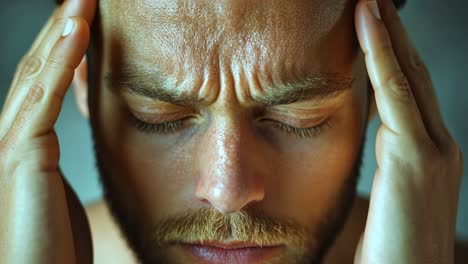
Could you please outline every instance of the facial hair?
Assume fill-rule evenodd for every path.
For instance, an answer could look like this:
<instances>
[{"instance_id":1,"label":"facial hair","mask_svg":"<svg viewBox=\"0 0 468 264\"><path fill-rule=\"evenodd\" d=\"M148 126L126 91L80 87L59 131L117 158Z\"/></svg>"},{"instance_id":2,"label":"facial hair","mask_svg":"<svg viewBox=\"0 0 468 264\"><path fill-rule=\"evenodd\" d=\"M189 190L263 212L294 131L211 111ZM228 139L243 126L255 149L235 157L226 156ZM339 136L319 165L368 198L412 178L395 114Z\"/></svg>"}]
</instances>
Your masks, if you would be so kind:
<instances>
[{"instance_id":1,"label":"facial hair","mask_svg":"<svg viewBox=\"0 0 468 264\"><path fill-rule=\"evenodd\" d=\"M180 215L170 216L149 225L138 214L131 212L124 198L124 192L115 186L113 178L102 159L103 155L95 145L96 160L105 199L115 220L133 252L141 263L171 263L166 253L168 248L176 242L225 241L248 241L263 245L283 243L289 246L288 254L281 260L271 263L293 263L300 264L312 263L320 263L332 245L336 237L343 227L349 214L356 192L356 187L363 159L364 139L352 171L346 179L334 202L330 207L314 231L298 224L292 219L275 219L257 210L248 209L226 216L213 209L202 209L190 211Z\"/></svg>"}]
</instances>

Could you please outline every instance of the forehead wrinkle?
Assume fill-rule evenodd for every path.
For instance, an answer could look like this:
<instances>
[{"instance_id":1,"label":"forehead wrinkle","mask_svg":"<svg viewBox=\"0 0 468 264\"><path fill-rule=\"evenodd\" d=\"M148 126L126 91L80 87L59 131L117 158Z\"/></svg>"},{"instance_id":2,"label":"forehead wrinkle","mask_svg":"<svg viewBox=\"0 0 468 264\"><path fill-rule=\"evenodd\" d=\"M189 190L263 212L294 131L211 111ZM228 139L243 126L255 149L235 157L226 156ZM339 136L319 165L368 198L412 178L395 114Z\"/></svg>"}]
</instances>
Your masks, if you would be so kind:
<instances>
[{"instance_id":1,"label":"forehead wrinkle","mask_svg":"<svg viewBox=\"0 0 468 264\"><path fill-rule=\"evenodd\" d=\"M286 1L276 0L268 1L269 5L264 5L265 1L248 1L251 8L246 8L245 0L233 1L178 0L157 1L143 0L133 1L115 0L122 3L119 18L119 30L123 37L119 39L127 43L123 51L130 56L158 66L173 79L173 87L179 87L181 83L195 80L210 83L202 88L205 94L211 94L214 86L219 93L219 80L214 80L220 73L220 66L237 65L244 74L256 72L262 80L266 79L272 82L276 82L293 77L304 71L313 72L321 68L306 68L317 63L312 60L309 51L314 49L325 31L335 25L343 15L346 0L314 1ZM285 1L289 4L281 8ZM205 79L210 76L210 80Z\"/></svg>"},{"instance_id":2,"label":"forehead wrinkle","mask_svg":"<svg viewBox=\"0 0 468 264\"><path fill-rule=\"evenodd\" d=\"M206 1L202 0L192 1L183 0L161 1L141 0L137 1L125 1L126 9L124 21L134 25L130 31L141 34L140 43L156 42L164 52L180 60L185 59L185 65L196 66L191 64L212 64L216 61L228 61L232 59L242 59L254 63L259 61L272 64L275 60L266 52L289 54L290 60L306 48L313 46L322 35L329 30L343 13L346 0L317 1L287 1L279 0L266 2L262 1ZM140 45L149 48L150 45ZM265 59L274 60L269 62Z\"/></svg>"},{"instance_id":3,"label":"forehead wrinkle","mask_svg":"<svg viewBox=\"0 0 468 264\"><path fill-rule=\"evenodd\" d=\"M132 17L139 17L139 19L125 19L129 22L122 25L121 33L128 44L125 50L133 50L138 57L150 63L157 62L164 71L180 80L189 75L203 75L212 74L218 62L217 50L219 31L217 27L211 27L207 25L220 25L215 19L212 10L198 6L190 1L154 1L152 8L141 5L137 8L126 8L133 11ZM143 3L152 1L139 1ZM131 0L126 5L131 5ZM211 68L209 73L207 68Z\"/></svg>"}]
</instances>

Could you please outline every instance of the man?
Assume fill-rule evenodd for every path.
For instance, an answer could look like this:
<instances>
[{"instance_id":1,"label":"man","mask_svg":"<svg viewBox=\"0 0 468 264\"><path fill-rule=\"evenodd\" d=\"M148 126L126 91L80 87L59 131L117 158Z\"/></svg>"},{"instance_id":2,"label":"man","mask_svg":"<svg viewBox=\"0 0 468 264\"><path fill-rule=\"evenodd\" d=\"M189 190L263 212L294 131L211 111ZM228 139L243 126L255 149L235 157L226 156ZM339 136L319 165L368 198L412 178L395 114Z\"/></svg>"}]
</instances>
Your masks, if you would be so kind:
<instances>
[{"instance_id":1,"label":"man","mask_svg":"<svg viewBox=\"0 0 468 264\"><path fill-rule=\"evenodd\" d=\"M454 263L455 221L462 168L462 155L443 123L429 76L410 43L391 1L309 0L234 1L182 0L100 0L67 0L53 15L20 65L2 113L0 123L0 184L1 188L0 253L7 263L92 263L112 263L338 263ZM97 159L106 200L83 210L58 169L59 145L53 127L59 113L63 96L73 79L79 108L92 124ZM376 147L378 165L369 206L355 195L366 125L377 112L383 123L378 133ZM97 5L99 11L93 25L90 29ZM90 44L87 60L82 59Z\"/></svg>"}]
</instances>

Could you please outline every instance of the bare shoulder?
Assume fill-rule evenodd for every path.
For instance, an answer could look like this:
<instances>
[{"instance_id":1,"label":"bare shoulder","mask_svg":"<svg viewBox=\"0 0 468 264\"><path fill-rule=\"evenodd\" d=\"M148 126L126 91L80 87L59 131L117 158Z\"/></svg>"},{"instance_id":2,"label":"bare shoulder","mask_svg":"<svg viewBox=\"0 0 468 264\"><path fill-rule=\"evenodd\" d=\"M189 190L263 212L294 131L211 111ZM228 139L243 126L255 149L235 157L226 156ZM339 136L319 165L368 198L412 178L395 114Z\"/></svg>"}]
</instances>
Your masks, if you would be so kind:
<instances>
[{"instance_id":1,"label":"bare shoulder","mask_svg":"<svg viewBox=\"0 0 468 264\"><path fill-rule=\"evenodd\" d=\"M89 205L85 208L90 224L93 243L94 263L98 264L103 263L128 264L137 263L131 251L128 247L111 215L107 205L104 200L100 200Z\"/></svg>"}]
</instances>

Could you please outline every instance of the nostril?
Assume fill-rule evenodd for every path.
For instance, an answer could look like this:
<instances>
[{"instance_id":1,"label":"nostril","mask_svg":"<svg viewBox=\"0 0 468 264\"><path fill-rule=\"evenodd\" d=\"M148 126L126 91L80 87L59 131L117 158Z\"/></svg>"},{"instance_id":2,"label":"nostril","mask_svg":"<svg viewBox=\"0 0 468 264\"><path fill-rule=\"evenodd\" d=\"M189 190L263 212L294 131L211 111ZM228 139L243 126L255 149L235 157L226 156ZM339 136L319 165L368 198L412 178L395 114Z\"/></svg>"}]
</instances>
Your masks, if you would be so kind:
<instances>
[{"instance_id":1,"label":"nostril","mask_svg":"<svg viewBox=\"0 0 468 264\"><path fill-rule=\"evenodd\" d=\"M207 199L203 198L199 200L202 201L200 202L207 204L207 205L211 205L211 204Z\"/></svg>"}]
</instances>

